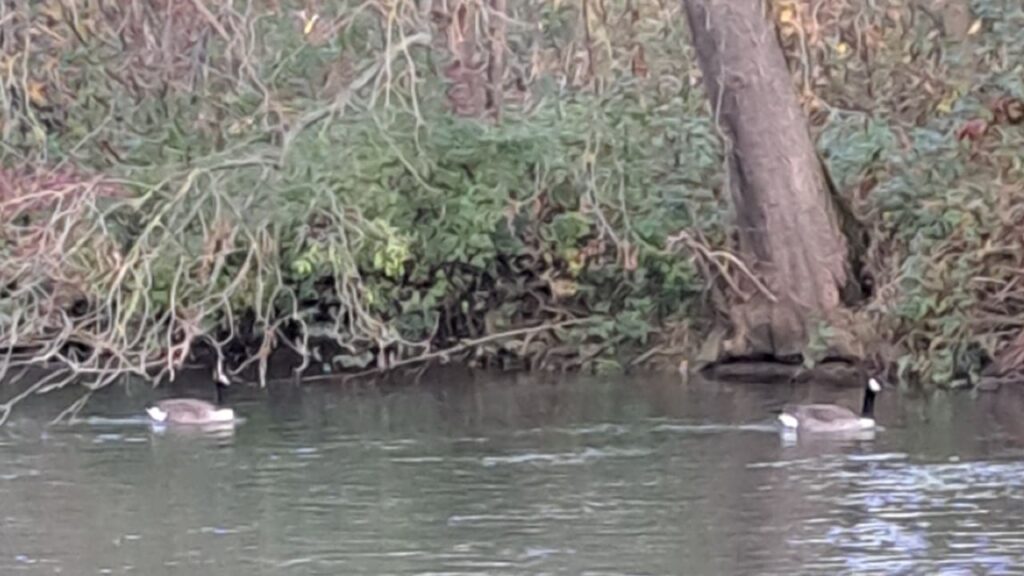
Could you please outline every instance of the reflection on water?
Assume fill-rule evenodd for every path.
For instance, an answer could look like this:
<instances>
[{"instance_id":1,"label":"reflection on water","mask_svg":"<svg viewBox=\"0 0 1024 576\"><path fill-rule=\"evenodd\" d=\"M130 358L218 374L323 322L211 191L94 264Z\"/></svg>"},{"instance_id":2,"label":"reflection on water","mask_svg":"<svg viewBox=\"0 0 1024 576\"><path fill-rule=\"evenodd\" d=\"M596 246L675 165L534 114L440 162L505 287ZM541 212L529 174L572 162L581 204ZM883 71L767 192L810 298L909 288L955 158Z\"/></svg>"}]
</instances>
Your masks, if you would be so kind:
<instances>
[{"instance_id":1,"label":"reflection on water","mask_svg":"<svg viewBox=\"0 0 1024 576\"><path fill-rule=\"evenodd\" d=\"M90 402L85 420L73 426L48 429L25 415L0 432L0 574L215 574L219 575L466 574L1017 574L1024 554L1024 428L1020 424L1024 400L1012 390L974 400L962 394L914 398L882 395L877 411L883 429L872 435L829 440L781 437L772 425L772 411L790 400L859 402L859 391L832 391L806 387L683 385L672 379L576 380L551 383L519 376L386 391L316 387L229 391L228 400L249 420L234 430L205 431L152 428L138 415L152 391L114 388Z\"/></svg>"}]
</instances>

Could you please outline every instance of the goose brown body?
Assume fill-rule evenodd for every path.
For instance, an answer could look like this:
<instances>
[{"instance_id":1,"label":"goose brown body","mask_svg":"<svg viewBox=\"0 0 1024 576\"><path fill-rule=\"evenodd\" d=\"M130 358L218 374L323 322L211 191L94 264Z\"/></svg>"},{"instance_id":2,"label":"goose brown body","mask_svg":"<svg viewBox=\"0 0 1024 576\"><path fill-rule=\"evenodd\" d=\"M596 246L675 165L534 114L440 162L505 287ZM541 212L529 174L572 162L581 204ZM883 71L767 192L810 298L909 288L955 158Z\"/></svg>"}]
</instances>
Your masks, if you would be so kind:
<instances>
[{"instance_id":1,"label":"goose brown body","mask_svg":"<svg viewBox=\"0 0 1024 576\"><path fill-rule=\"evenodd\" d=\"M873 423L855 413L851 410L842 406L826 404L809 404L807 405L791 405L784 408L783 413L791 416L799 422L798 427L801 431L812 432L837 432L861 430L870 427Z\"/></svg>"},{"instance_id":2,"label":"goose brown body","mask_svg":"<svg viewBox=\"0 0 1024 576\"><path fill-rule=\"evenodd\" d=\"M873 412L875 395L883 389L880 384L875 378L870 378L865 388L862 412L857 414L848 408L832 404L817 404L789 405L785 406L777 418L785 429L814 433L847 432L872 429L876 426Z\"/></svg>"},{"instance_id":3,"label":"goose brown body","mask_svg":"<svg viewBox=\"0 0 1024 576\"><path fill-rule=\"evenodd\" d=\"M146 411L153 420L160 423L189 424L204 424L234 421L233 409L228 408L219 408L212 403L201 400L189 398L179 398L161 400L147 407Z\"/></svg>"}]
</instances>

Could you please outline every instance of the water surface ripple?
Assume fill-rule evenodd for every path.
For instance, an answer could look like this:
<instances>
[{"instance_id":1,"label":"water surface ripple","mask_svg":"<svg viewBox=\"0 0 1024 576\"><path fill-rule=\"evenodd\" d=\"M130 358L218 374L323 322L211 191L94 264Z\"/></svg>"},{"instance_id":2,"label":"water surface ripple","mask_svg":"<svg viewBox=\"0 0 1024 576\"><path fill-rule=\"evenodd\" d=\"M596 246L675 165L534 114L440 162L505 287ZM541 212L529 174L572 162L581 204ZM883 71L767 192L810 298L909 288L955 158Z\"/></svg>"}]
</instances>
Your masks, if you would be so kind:
<instances>
[{"instance_id":1,"label":"water surface ripple","mask_svg":"<svg viewBox=\"0 0 1024 576\"><path fill-rule=\"evenodd\" d=\"M522 378L430 384L385 393L314 387L274 394L233 390L231 401L249 420L233 433L195 434L151 430L134 415L147 399L114 387L88 405L91 417L71 427L45 428L31 411L0 432L0 574L280 575L501 574L1024 574L1024 427L1017 424L1024 402L1013 390L976 400L956 394L880 398L879 417L887 428L873 437L828 441L782 439L769 424L771 411L790 399L820 399L817 388L682 385L675 381L574 379L555 384ZM835 391L837 400L856 404L858 391Z\"/></svg>"}]
</instances>

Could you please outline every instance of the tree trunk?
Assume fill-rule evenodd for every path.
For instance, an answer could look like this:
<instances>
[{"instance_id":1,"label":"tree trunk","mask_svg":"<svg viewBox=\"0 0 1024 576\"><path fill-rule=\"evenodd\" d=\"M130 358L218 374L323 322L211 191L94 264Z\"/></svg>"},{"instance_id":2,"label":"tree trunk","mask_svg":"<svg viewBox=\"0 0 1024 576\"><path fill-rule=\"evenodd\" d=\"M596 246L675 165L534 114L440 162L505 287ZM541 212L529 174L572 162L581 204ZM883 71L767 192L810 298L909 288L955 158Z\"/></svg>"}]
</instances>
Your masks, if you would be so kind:
<instances>
[{"instance_id":1,"label":"tree trunk","mask_svg":"<svg viewBox=\"0 0 1024 576\"><path fill-rule=\"evenodd\" d=\"M446 93L449 106L454 115L480 119L489 113L499 123L504 103L504 79L506 68L505 56L507 31L507 0L489 0L483 3L471 0L454 0L443 2L435 0L430 5L430 11L436 28L434 44L435 49L446 52L450 58L442 73L448 82ZM486 22L486 30L481 27Z\"/></svg>"},{"instance_id":2,"label":"tree trunk","mask_svg":"<svg viewBox=\"0 0 1024 576\"><path fill-rule=\"evenodd\" d=\"M500 122L504 103L504 89L506 34L506 0L490 0L491 13L489 17L489 25L490 47L488 71L488 100L487 104L495 120Z\"/></svg>"},{"instance_id":3,"label":"tree trunk","mask_svg":"<svg viewBox=\"0 0 1024 576\"><path fill-rule=\"evenodd\" d=\"M452 59L443 71L449 85L447 90L448 102L453 113L458 116L478 118L482 116L487 106L487 88L485 75L487 63L480 51L478 43L478 3L465 0L456 0L448 7L449 11L442 9L448 3L434 2L439 6L437 13L442 16L441 29L447 38L448 52Z\"/></svg>"},{"instance_id":4,"label":"tree trunk","mask_svg":"<svg viewBox=\"0 0 1024 576\"><path fill-rule=\"evenodd\" d=\"M734 335L720 356L747 356L798 357L805 348L810 324L817 320L831 321L842 306L839 294L852 278L847 242L840 228L836 206L826 187L826 180L772 23L768 20L763 0L684 0L693 41L713 111L725 140L729 187L736 215L741 252L752 271L764 280L773 297L758 292L753 300L737 305L732 312Z\"/></svg>"}]
</instances>

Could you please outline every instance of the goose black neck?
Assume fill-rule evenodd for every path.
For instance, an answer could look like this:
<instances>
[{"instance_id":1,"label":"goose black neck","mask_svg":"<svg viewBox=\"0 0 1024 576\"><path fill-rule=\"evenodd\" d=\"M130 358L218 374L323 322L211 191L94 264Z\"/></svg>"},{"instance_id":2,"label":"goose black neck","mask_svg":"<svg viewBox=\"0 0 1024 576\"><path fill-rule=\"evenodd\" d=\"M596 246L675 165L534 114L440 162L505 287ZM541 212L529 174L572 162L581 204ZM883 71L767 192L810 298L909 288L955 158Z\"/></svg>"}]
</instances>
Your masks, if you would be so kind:
<instances>
[{"instance_id":1,"label":"goose black neck","mask_svg":"<svg viewBox=\"0 0 1024 576\"><path fill-rule=\"evenodd\" d=\"M874 402L876 393L868 385L865 389L862 412L861 416L865 418L873 418Z\"/></svg>"},{"instance_id":2,"label":"goose black neck","mask_svg":"<svg viewBox=\"0 0 1024 576\"><path fill-rule=\"evenodd\" d=\"M214 381L215 387L215 402L217 406L222 405L222 397L224 385L219 380L215 379Z\"/></svg>"}]
</instances>

